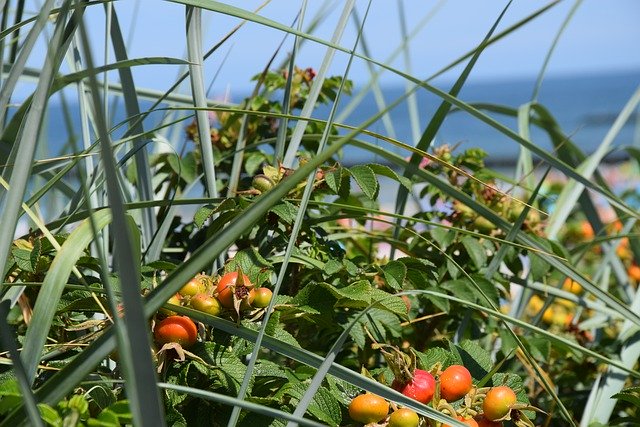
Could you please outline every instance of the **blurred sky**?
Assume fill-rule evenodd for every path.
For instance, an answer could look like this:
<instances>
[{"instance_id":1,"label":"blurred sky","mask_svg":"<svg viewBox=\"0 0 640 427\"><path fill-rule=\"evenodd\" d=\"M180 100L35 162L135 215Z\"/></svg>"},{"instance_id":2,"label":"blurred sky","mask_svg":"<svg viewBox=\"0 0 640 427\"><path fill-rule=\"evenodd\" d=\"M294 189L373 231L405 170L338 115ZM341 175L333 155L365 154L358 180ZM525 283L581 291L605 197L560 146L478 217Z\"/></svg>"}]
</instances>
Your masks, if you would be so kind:
<instances>
[{"instance_id":1,"label":"blurred sky","mask_svg":"<svg viewBox=\"0 0 640 427\"><path fill-rule=\"evenodd\" d=\"M640 0L584 0L563 35L549 65L547 76L619 70L640 70ZM478 45L507 3L503 0L403 0L402 4L408 32L412 32L428 14L434 15L410 42L410 73L424 79ZM471 75L471 81L521 78L530 78L537 74L557 32L575 2L565 0L541 16L486 50ZM168 56L184 58L186 49L184 6L159 0L125 0L114 3L122 28L130 42L129 57ZM206 61L206 78L211 79L219 71L212 90L213 95L244 92L251 87L250 78L262 69L283 39L283 33L254 23L248 23ZM385 62L402 41L399 2L394 0L373 0L364 29L364 39L374 59ZM174 81L180 68L174 65L135 67L136 84L164 90ZM204 50L213 45L241 20L211 12L204 12ZM302 1L272 0L259 14L290 26ZM103 62L104 14L102 6L92 6L87 15L97 63ZM498 28L502 30L546 5L550 1L514 0ZM296 63L302 67L319 67L326 48L313 42L304 42ZM313 33L324 39L330 39L344 5L344 1L331 1L328 15ZM357 84L369 81L369 72L364 61L355 60L349 77ZM338 52L329 74L343 74L348 55ZM351 20L340 44L352 48L357 32ZM311 0L303 22L310 22L325 2L318 0ZM226 1L226 3L253 10L263 2L251 0ZM402 79L386 71L381 79L384 84L403 84ZM281 63L294 38L289 35L275 63ZM391 64L398 69L409 70L400 54ZM357 12L362 19L368 2L357 0ZM445 80L454 80L462 68L458 68L446 75Z\"/></svg>"}]
</instances>

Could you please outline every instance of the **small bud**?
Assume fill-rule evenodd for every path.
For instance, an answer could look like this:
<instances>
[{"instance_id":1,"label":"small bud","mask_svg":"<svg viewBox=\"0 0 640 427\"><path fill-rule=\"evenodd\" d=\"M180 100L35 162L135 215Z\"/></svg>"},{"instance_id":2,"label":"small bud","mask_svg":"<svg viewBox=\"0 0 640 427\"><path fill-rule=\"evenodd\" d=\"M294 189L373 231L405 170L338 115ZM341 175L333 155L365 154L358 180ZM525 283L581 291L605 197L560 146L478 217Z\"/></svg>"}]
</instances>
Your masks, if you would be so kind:
<instances>
[{"instance_id":1,"label":"small bud","mask_svg":"<svg viewBox=\"0 0 640 427\"><path fill-rule=\"evenodd\" d=\"M252 183L253 188L257 190L261 193L267 192L269 190L275 185L271 179L265 175L261 174L254 176Z\"/></svg>"}]
</instances>

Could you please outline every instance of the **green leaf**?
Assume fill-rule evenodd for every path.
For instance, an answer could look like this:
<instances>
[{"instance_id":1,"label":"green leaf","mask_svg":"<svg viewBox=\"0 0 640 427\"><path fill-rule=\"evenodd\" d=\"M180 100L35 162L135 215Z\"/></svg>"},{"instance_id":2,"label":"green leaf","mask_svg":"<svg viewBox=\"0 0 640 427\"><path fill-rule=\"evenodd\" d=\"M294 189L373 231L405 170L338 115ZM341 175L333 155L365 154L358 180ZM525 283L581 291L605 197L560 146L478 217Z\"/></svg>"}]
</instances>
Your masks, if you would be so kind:
<instances>
[{"instance_id":1,"label":"green leaf","mask_svg":"<svg viewBox=\"0 0 640 427\"><path fill-rule=\"evenodd\" d=\"M324 387L319 388L308 409L310 413L321 421L326 423L331 426L339 426L342 420L342 413L340 405L333 395Z\"/></svg>"},{"instance_id":2,"label":"green leaf","mask_svg":"<svg viewBox=\"0 0 640 427\"><path fill-rule=\"evenodd\" d=\"M213 215L216 210L217 209L210 205L206 205L199 208L194 215L194 222L197 227L201 228L208 219Z\"/></svg>"},{"instance_id":3,"label":"green leaf","mask_svg":"<svg viewBox=\"0 0 640 427\"><path fill-rule=\"evenodd\" d=\"M35 263L33 262L31 257L32 251L30 250L18 248L14 248L12 251L12 254L17 265L20 269L31 273L35 271Z\"/></svg>"},{"instance_id":4,"label":"green leaf","mask_svg":"<svg viewBox=\"0 0 640 427\"><path fill-rule=\"evenodd\" d=\"M224 269L225 273L238 271L239 267L249 278L254 285L260 285L269 279L272 269L271 263L264 258L262 256L256 248L248 248L240 251L226 264Z\"/></svg>"},{"instance_id":5,"label":"green leaf","mask_svg":"<svg viewBox=\"0 0 640 427\"><path fill-rule=\"evenodd\" d=\"M324 269L324 273L329 276L336 274L344 268L344 265L339 261L335 259L331 259L325 263Z\"/></svg>"},{"instance_id":6,"label":"green leaf","mask_svg":"<svg viewBox=\"0 0 640 427\"><path fill-rule=\"evenodd\" d=\"M450 352L440 347L431 347L424 352L414 351L417 357L418 365L421 368L425 370L430 370L437 364L441 364L443 368L455 363Z\"/></svg>"},{"instance_id":7,"label":"green leaf","mask_svg":"<svg viewBox=\"0 0 640 427\"><path fill-rule=\"evenodd\" d=\"M395 295L390 294L380 289L374 288L371 291L371 303L377 301L380 307L385 309L391 312L402 316L406 316L407 312L407 307L403 299Z\"/></svg>"},{"instance_id":8,"label":"green leaf","mask_svg":"<svg viewBox=\"0 0 640 427\"><path fill-rule=\"evenodd\" d=\"M530 337L526 338L522 338L523 342L524 342L532 356L537 359L544 362L548 362L551 352L551 344L548 340L543 337Z\"/></svg>"},{"instance_id":9,"label":"green leaf","mask_svg":"<svg viewBox=\"0 0 640 427\"><path fill-rule=\"evenodd\" d=\"M337 306L355 306L349 302L356 301L364 303L355 305L356 306L365 306L371 304L372 286L370 282L365 280L361 280L342 288L337 288L325 283L321 283L324 287L334 294L338 300Z\"/></svg>"},{"instance_id":10,"label":"green leaf","mask_svg":"<svg viewBox=\"0 0 640 427\"><path fill-rule=\"evenodd\" d=\"M613 395L612 398L615 399L625 401L633 405L637 408L640 408L640 387L630 387L620 391L620 392Z\"/></svg>"},{"instance_id":11,"label":"green leaf","mask_svg":"<svg viewBox=\"0 0 640 427\"><path fill-rule=\"evenodd\" d=\"M339 194L340 189L342 180L342 169L343 168L339 167L335 170L326 172L324 177L326 182L328 186L334 193Z\"/></svg>"},{"instance_id":12,"label":"green leaf","mask_svg":"<svg viewBox=\"0 0 640 427\"><path fill-rule=\"evenodd\" d=\"M399 175L392 169L385 165L377 164L369 164L367 165L375 174L384 176L392 179L398 182L403 186L409 190L412 190L412 185L411 180L403 176Z\"/></svg>"},{"instance_id":13,"label":"green leaf","mask_svg":"<svg viewBox=\"0 0 640 427\"><path fill-rule=\"evenodd\" d=\"M286 223L291 225L295 220L298 210L298 208L289 202L283 202L273 207L270 211L274 213Z\"/></svg>"},{"instance_id":14,"label":"green leaf","mask_svg":"<svg viewBox=\"0 0 640 427\"><path fill-rule=\"evenodd\" d=\"M449 291L456 297L466 301L476 301L476 292L474 292L474 288L471 282L466 279L449 280L445 282L440 285L441 288Z\"/></svg>"},{"instance_id":15,"label":"green leaf","mask_svg":"<svg viewBox=\"0 0 640 427\"><path fill-rule=\"evenodd\" d=\"M203 206L197 210L194 216L194 222L198 228L202 228L204 224L214 213L232 210L236 209L236 202L232 199L224 199L221 203L216 206L208 205Z\"/></svg>"},{"instance_id":16,"label":"green leaf","mask_svg":"<svg viewBox=\"0 0 640 427\"><path fill-rule=\"evenodd\" d=\"M37 368L55 312L59 300L71 271L89 243L93 240L93 236L90 220L85 220L71 233L54 259L44 281L33 311L32 323L28 327L25 337L23 350L21 354L28 377L32 381L35 376ZM108 208L94 213L94 222L96 227L99 231L111 222L111 214Z\"/></svg>"},{"instance_id":17,"label":"green leaf","mask_svg":"<svg viewBox=\"0 0 640 427\"><path fill-rule=\"evenodd\" d=\"M351 174L362 191L367 197L371 199L375 199L379 188L379 184L373 171L369 166L363 165L357 165L348 169Z\"/></svg>"},{"instance_id":18,"label":"green leaf","mask_svg":"<svg viewBox=\"0 0 640 427\"><path fill-rule=\"evenodd\" d=\"M62 426L62 419L60 415L55 409L50 406L46 404L41 403L37 405L41 415L42 419L48 424L52 426Z\"/></svg>"},{"instance_id":19,"label":"green leaf","mask_svg":"<svg viewBox=\"0 0 640 427\"><path fill-rule=\"evenodd\" d=\"M403 290L403 282L406 276L407 272L407 268L405 264L399 261L392 260L385 265L381 267L383 271L386 282L388 286L397 291Z\"/></svg>"},{"instance_id":20,"label":"green leaf","mask_svg":"<svg viewBox=\"0 0 640 427\"><path fill-rule=\"evenodd\" d=\"M499 293L497 288L495 284L491 281L487 279L483 276L479 274L475 274L471 276L472 278L478 286L479 290L474 286L472 286L472 290L477 294L477 302L482 305L493 308L486 300L484 296L488 297L495 307L499 306ZM481 291L484 295L483 297L480 291Z\"/></svg>"},{"instance_id":21,"label":"green leaf","mask_svg":"<svg viewBox=\"0 0 640 427\"><path fill-rule=\"evenodd\" d=\"M487 375L492 370L493 366L490 353L479 345L477 342L469 340L464 340L458 345L456 347L462 363L471 373L474 378L480 379Z\"/></svg>"},{"instance_id":22,"label":"green leaf","mask_svg":"<svg viewBox=\"0 0 640 427\"><path fill-rule=\"evenodd\" d=\"M486 252L484 248L480 242L475 238L470 236L466 236L461 239L461 242L465 248L469 256L475 265L478 269L484 266L487 260Z\"/></svg>"},{"instance_id":23,"label":"green leaf","mask_svg":"<svg viewBox=\"0 0 640 427\"><path fill-rule=\"evenodd\" d=\"M456 236L456 231L445 229L447 228L434 227L431 231L431 235L438 245L440 249L444 250L452 243Z\"/></svg>"}]
</instances>

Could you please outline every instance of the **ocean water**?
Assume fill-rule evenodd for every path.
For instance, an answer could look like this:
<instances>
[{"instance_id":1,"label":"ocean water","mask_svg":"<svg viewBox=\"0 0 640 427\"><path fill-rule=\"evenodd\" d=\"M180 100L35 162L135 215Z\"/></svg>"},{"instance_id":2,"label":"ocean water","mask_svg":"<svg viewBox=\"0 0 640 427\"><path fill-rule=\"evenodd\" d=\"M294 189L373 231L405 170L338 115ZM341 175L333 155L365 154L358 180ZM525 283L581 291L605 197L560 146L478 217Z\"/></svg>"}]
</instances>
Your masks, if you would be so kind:
<instances>
[{"instance_id":1,"label":"ocean water","mask_svg":"<svg viewBox=\"0 0 640 427\"><path fill-rule=\"evenodd\" d=\"M634 71L546 78L538 95L538 102L550 112L565 133L571 137L572 141L586 153L591 153L599 146L617 116L640 85L640 70ZM483 148L488 154L487 162L507 166L513 163L520 149L519 144L485 123L463 111L456 111L449 114L436 136L435 145L445 144L458 145L459 150L476 147ZM471 82L465 85L459 95L460 99L468 103L488 103L515 108L531 101L535 79L522 79L501 81ZM403 103L390 113L397 139L405 143L414 144L411 128L411 123L407 104ZM421 132L425 129L429 121L440 104L441 99L421 88L416 94ZM636 127L640 125L640 117L636 113L625 125L614 141L616 152L607 158L613 160L625 157L622 147L632 144L634 139L638 139ZM346 121L351 124L361 123L378 111L374 97L370 94ZM546 132L532 126L531 139L533 143L549 151L552 147ZM388 105L404 93L404 87L386 87L383 92ZM517 119L508 116L488 113L492 117L517 132ZM381 120L368 128L378 133L387 134ZM359 161L367 155L354 152L346 158ZM448 92L451 84L435 85Z\"/></svg>"},{"instance_id":2,"label":"ocean water","mask_svg":"<svg viewBox=\"0 0 640 427\"><path fill-rule=\"evenodd\" d=\"M559 77L550 77L544 80L538 99L539 103L549 110L566 134L571 136L574 143L587 153L592 152L601 142L618 114L640 84L640 70ZM487 163L508 166L514 162L520 149L519 144L488 125L462 111L454 111L449 114L436 136L435 145L447 144L458 146L458 150L479 147L488 153ZM535 83L535 79L522 79L480 82L469 81L462 90L458 97L468 103L488 103L515 108L530 101ZM49 151L44 156L57 155L65 142L67 133L64 127L64 119L60 105L53 100L48 113L47 139ZM396 138L406 144L414 144L409 113L406 101L390 112ZM442 100L423 89L416 91L421 133L425 128ZM621 148L631 144L640 132L636 130L636 122L640 122L637 113L623 128L614 143L618 151L608 158L618 159L625 155ZM369 94L344 122L350 125L359 125L379 111L373 96ZM343 162L350 164L375 160L370 154L358 149L346 148ZM531 133L532 142L547 150L551 149L551 144L545 132L533 127ZM386 104L390 104L403 94L405 87L382 87ZM501 115L489 114L501 123L517 132L517 119ZM80 135L79 112L77 105L70 105L76 136ZM368 127L372 131L389 136L381 120ZM360 136L389 149L405 155L409 154L393 147L382 141ZM112 122L117 123L124 119L124 107L118 106ZM328 108L321 108L314 113L314 117L327 117ZM448 91L451 84L435 84L442 90ZM123 132L122 128L114 133L114 138L118 138ZM242 94L235 94L234 101L242 100ZM339 107L344 107L350 99L343 99ZM150 128L154 123L145 121L145 128ZM144 102L141 108L147 107L152 103Z\"/></svg>"}]
</instances>

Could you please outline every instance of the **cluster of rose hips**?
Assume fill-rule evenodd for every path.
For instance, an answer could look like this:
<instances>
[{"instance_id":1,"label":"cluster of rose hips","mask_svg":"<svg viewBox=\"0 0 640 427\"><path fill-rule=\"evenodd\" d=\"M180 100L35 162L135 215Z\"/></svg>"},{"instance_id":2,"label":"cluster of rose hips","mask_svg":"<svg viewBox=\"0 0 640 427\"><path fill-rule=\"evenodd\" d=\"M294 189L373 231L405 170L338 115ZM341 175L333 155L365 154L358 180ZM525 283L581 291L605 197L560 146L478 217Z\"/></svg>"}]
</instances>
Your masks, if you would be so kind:
<instances>
[{"instance_id":1,"label":"cluster of rose hips","mask_svg":"<svg viewBox=\"0 0 640 427\"><path fill-rule=\"evenodd\" d=\"M224 310L239 315L243 311L262 310L268 306L272 298L272 291L265 287L255 288L248 277L240 271L223 274L216 282L211 276L199 274L184 285L177 294L170 298L167 303L175 305L188 306L198 311L215 316L222 314ZM177 343L184 349L191 347L197 340L198 331L194 322L188 316L181 316L168 309L164 308L159 311L167 317L155 324L154 331L155 341L159 344Z\"/></svg>"},{"instance_id":2,"label":"cluster of rose hips","mask_svg":"<svg viewBox=\"0 0 640 427\"><path fill-rule=\"evenodd\" d=\"M461 365L451 365L442 371L437 365L429 372L415 367L415 358L409 359L393 347L391 351L382 351L395 377L391 385L393 389L423 404L431 404L433 408L468 425L478 427L493 427L502 426L503 421L512 420L518 425L527 426L532 425L521 410L528 409L536 409L517 401L516 393L509 387L505 385L478 388L473 385L473 379L468 369ZM389 415L390 404L381 397L371 393L356 396L349 405L349 414L353 420L369 426L408 427L419 427L421 420L417 413L408 408L398 408L392 403L393 412ZM424 420L423 425L434 425ZM456 409L451 405L456 402ZM449 427L445 423L441 427Z\"/></svg>"}]
</instances>

